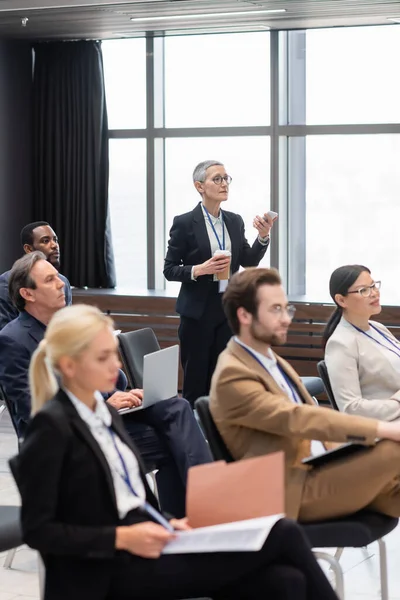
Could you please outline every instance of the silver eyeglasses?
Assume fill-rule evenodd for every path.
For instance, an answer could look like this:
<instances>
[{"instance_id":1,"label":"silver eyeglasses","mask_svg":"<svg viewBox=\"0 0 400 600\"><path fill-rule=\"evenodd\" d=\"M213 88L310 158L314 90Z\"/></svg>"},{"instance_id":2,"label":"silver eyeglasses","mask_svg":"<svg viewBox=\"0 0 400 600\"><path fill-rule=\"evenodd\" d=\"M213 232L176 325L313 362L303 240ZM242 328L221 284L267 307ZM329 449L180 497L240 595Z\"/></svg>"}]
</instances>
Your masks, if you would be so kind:
<instances>
[{"instance_id":1,"label":"silver eyeglasses","mask_svg":"<svg viewBox=\"0 0 400 600\"><path fill-rule=\"evenodd\" d=\"M375 282L368 286L363 287L356 290L346 292L349 294L358 293L363 297L366 298L370 296L372 292L372 290L379 290L381 286L381 281L375 281Z\"/></svg>"},{"instance_id":2,"label":"silver eyeglasses","mask_svg":"<svg viewBox=\"0 0 400 600\"><path fill-rule=\"evenodd\" d=\"M286 307L279 305L275 305L269 309L269 312L277 316L282 317L285 312L291 320L292 318L293 320L296 311L296 307L293 305L289 305Z\"/></svg>"},{"instance_id":3,"label":"silver eyeglasses","mask_svg":"<svg viewBox=\"0 0 400 600\"><path fill-rule=\"evenodd\" d=\"M229 186L232 181L232 177L228 175L222 176L218 175L211 179L217 185L221 185L223 181Z\"/></svg>"}]
</instances>

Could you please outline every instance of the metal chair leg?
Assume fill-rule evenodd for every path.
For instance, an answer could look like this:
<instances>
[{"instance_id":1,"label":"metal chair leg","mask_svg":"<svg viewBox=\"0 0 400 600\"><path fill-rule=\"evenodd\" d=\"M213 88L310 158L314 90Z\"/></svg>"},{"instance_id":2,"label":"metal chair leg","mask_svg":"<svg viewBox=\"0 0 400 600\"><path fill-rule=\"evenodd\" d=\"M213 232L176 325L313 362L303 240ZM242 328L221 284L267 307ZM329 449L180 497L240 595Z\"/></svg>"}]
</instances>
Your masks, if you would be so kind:
<instances>
[{"instance_id":1,"label":"metal chair leg","mask_svg":"<svg viewBox=\"0 0 400 600\"><path fill-rule=\"evenodd\" d=\"M17 550L17 548L15 548L10 550L9 550L6 556L4 564L4 568L9 569L10 569Z\"/></svg>"},{"instance_id":2,"label":"metal chair leg","mask_svg":"<svg viewBox=\"0 0 400 600\"><path fill-rule=\"evenodd\" d=\"M336 551L334 556L337 561L340 561L340 559L343 553L344 549L345 548L340 548L338 547Z\"/></svg>"},{"instance_id":3,"label":"metal chair leg","mask_svg":"<svg viewBox=\"0 0 400 600\"><path fill-rule=\"evenodd\" d=\"M387 560L387 554L386 543L382 538L377 540L379 546L380 568L381 595L381 600L389 600L388 583Z\"/></svg>"},{"instance_id":4,"label":"metal chair leg","mask_svg":"<svg viewBox=\"0 0 400 600\"><path fill-rule=\"evenodd\" d=\"M150 487L151 487L154 494L157 499L159 502L159 498L157 484L155 474L156 476L156 471L153 471L146 473L146 478L148 478L148 480Z\"/></svg>"},{"instance_id":5,"label":"metal chair leg","mask_svg":"<svg viewBox=\"0 0 400 600\"><path fill-rule=\"evenodd\" d=\"M316 558L318 559L327 561L335 575L335 589L338 596L339 600L344 600L344 584L342 568L336 558L330 554L325 552L313 551Z\"/></svg>"}]
</instances>

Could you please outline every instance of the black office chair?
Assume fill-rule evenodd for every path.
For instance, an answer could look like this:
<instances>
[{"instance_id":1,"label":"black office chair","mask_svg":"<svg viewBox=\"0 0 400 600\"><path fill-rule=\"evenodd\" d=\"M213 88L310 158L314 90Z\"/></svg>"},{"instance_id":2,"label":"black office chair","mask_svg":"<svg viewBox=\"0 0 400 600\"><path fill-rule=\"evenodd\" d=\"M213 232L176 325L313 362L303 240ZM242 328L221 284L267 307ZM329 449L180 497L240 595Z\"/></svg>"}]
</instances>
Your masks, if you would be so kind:
<instances>
[{"instance_id":1,"label":"black office chair","mask_svg":"<svg viewBox=\"0 0 400 600\"><path fill-rule=\"evenodd\" d=\"M11 568L12 562L17 548L23 544L21 527L20 522L20 507L16 506L0 506L0 553L3 552L8 551L4 564L4 568Z\"/></svg>"},{"instance_id":2,"label":"black office chair","mask_svg":"<svg viewBox=\"0 0 400 600\"><path fill-rule=\"evenodd\" d=\"M324 384L320 377L312 377L301 377L302 382L306 388L309 394L313 397L315 397L325 392Z\"/></svg>"},{"instance_id":3,"label":"black office chair","mask_svg":"<svg viewBox=\"0 0 400 600\"><path fill-rule=\"evenodd\" d=\"M214 460L223 460L227 462L233 462L234 460L223 440L213 420L209 407L209 397L200 397L195 403L195 407L206 438L209 444Z\"/></svg>"},{"instance_id":4,"label":"black office chair","mask_svg":"<svg viewBox=\"0 0 400 600\"><path fill-rule=\"evenodd\" d=\"M17 547L22 545L22 534L20 524L20 507L14 506L0 506L0 552L8 550L5 560L4 565L5 568L10 568L16 552ZM18 447L22 440L18 436L12 405L7 398L1 385L0 386L0 398L4 403L4 407L9 413L11 422L18 439Z\"/></svg>"},{"instance_id":5,"label":"black office chair","mask_svg":"<svg viewBox=\"0 0 400 600\"><path fill-rule=\"evenodd\" d=\"M0 422L1 420L1 419L7 409L3 395L3 393L0 385Z\"/></svg>"},{"instance_id":6,"label":"black office chair","mask_svg":"<svg viewBox=\"0 0 400 600\"><path fill-rule=\"evenodd\" d=\"M128 378L129 384L131 388L143 388L143 356L160 350L159 344L154 332L151 328L144 328L126 333L120 333L118 337L120 344L120 352L125 370Z\"/></svg>"},{"instance_id":7,"label":"black office chair","mask_svg":"<svg viewBox=\"0 0 400 600\"><path fill-rule=\"evenodd\" d=\"M6 410L6 406L3 400L1 398L0 400L0 421Z\"/></svg>"},{"instance_id":8,"label":"black office chair","mask_svg":"<svg viewBox=\"0 0 400 600\"><path fill-rule=\"evenodd\" d=\"M130 388L143 388L143 359L144 355L160 350L156 336L151 328L145 328L125 333L120 333L118 337L120 344L120 352L125 372L127 376ZM149 475L152 481L154 492L158 498L158 495L155 472L156 466L148 461L145 464L146 470L146 474Z\"/></svg>"},{"instance_id":9,"label":"black office chair","mask_svg":"<svg viewBox=\"0 0 400 600\"><path fill-rule=\"evenodd\" d=\"M17 429L15 416L14 409L13 405L7 397L2 386L0 385L0 400L2 400L9 414L10 418L12 424L18 440L18 448L22 442L22 438L18 436L18 431Z\"/></svg>"},{"instance_id":10,"label":"black office chair","mask_svg":"<svg viewBox=\"0 0 400 600\"><path fill-rule=\"evenodd\" d=\"M322 360L318 362L317 367L318 372L321 378L326 391L327 395L332 407L336 410L339 410L338 406L335 400L332 388L330 382L328 372L325 361Z\"/></svg>"},{"instance_id":11,"label":"black office chair","mask_svg":"<svg viewBox=\"0 0 400 600\"><path fill-rule=\"evenodd\" d=\"M348 547L361 548L377 540L379 546L381 585L381 600L389 600L388 589L386 544L382 538L393 530L398 525L398 519L368 510L362 510L348 517L304 524L302 526L313 548L343 548ZM214 460L224 460L230 463L234 460L224 442L213 420L209 407L209 397L201 397L194 403L210 446ZM339 562L336 557L324 552L315 552L315 556L328 562L335 574L336 582L336 590L340 599L344 599L343 573Z\"/></svg>"}]
</instances>

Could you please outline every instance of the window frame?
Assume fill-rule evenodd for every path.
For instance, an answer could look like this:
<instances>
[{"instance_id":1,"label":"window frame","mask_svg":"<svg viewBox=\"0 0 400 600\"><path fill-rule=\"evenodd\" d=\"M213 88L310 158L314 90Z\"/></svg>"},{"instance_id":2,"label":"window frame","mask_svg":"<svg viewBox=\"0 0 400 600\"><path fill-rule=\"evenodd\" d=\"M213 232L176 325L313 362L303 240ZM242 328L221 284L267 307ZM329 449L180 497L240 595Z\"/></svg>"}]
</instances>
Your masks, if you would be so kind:
<instances>
[{"instance_id":1,"label":"window frame","mask_svg":"<svg viewBox=\"0 0 400 600\"><path fill-rule=\"evenodd\" d=\"M146 96L147 118L146 129L109 130L109 139L142 138L147 139L147 258L148 290L165 290L165 281L162 273L164 256L167 241L165 237L165 139L173 137L270 136L270 187L271 209L279 213L279 219L273 233L270 247L271 265L279 270L289 298L306 299L306 139L307 135L400 134L400 123L306 125L306 30L281 31L273 30L266 33L270 40L270 126L165 128L164 85L164 50L165 38L158 32L147 32L146 37Z\"/></svg>"}]
</instances>

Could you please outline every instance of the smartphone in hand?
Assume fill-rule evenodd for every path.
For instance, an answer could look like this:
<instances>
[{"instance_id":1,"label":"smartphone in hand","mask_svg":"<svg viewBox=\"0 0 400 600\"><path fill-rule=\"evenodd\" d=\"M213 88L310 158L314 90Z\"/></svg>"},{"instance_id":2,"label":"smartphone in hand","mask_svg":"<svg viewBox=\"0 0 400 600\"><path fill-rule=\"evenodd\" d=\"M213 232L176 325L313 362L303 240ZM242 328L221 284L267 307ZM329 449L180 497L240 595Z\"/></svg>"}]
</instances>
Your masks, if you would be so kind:
<instances>
[{"instance_id":1,"label":"smartphone in hand","mask_svg":"<svg viewBox=\"0 0 400 600\"><path fill-rule=\"evenodd\" d=\"M276 219L274 218L278 217L278 213L270 210L266 214L273 219Z\"/></svg>"}]
</instances>

